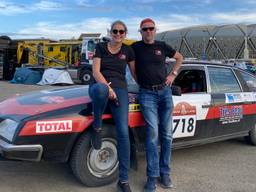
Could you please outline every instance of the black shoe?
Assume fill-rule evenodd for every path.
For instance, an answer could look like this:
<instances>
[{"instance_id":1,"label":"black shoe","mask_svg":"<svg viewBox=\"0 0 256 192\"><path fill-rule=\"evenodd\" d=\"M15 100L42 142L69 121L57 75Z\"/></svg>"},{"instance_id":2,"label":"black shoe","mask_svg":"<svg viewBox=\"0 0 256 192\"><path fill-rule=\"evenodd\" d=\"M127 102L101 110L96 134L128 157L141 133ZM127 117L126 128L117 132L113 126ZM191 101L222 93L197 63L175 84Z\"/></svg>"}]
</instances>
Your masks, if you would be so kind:
<instances>
[{"instance_id":1,"label":"black shoe","mask_svg":"<svg viewBox=\"0 0 256 192\"><path fill-rule=\"evenodd\" d=\"M144 192L155 192L156 190L156 186L157 178L153 177L148 177L147 180L146 184L144 186Z\"/></svg>"},{"instance_id":2,"label":"black shoe","mask_svg":"<svg viewBox=\"0 0 256 192\"><path fill-rule=\"evenodd\" d=\"M101 149L102 142L101 129L101 128L96 129L94 128L92 132L91 144L93 148L97 150Z\"/></svg>"},{"instance_id":3,"label":"black shoe","mask_svg":"<svg viewBox=\"0 0 256 192\"><path fill-rule=\"evenodd\" d=\"M116 191L121 192L131 192L131 190L128 182L123 183L119 181L118 181L117 185L117 189L119 189Z\"/></svg>"},{"instance_id":4,"label":"black shoe","mask_svg":"<svg viewBox=\"0 0 256 192\"><path fill-rule=\"evenodd\" d=\"M172 188L173 186L172 181L169 175L168 174L165 174L161 175L159 182L160 180L160 186L163 188Z\"/></svg>"}]
</instances>

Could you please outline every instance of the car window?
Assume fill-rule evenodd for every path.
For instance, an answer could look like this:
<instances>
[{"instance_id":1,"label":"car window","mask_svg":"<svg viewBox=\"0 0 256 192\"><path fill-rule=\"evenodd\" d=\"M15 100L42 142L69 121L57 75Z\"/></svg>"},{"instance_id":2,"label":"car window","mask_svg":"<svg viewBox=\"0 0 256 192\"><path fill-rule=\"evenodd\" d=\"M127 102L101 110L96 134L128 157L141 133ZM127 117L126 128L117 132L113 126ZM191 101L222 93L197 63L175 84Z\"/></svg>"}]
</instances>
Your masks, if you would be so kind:
<instances>
[{"instance_id":1,"label":"car window","mask_svg":"<svg viewBox=\"0 0 256 192\"><path fill-rule=\"evenodd\" d=\"M237 80L232 70L228 68L212 67L208 67L209 77L210 81L211 91L213 93L219 93L236 92L240 92L241 90L241 89Z\"/></svg>"},{"instance_id":2,"label":"car window","mask_svg":"<svg viewBox=\"0 0 256 192\"><path fill-rule=\"evenodd\" d=\"M207 91L206 82L206 78L204 70L192 69L184 69L183 71L182 69L176 78L173 84L180 87L182 93L190 93L205 92Z\"/></svg>"},{"instance_id":3,"label":"car window","mask_svg":"<svg viewBox=\"0 0 256 192\"><path fill-rule=\"evenodd\" d=\"M131 74L128 65L126 68L126 79L128 86L128 91L134 93L138 93L139 89L139 87L135 80L133 78Z\"/></svg>"},{"instance_id":4,"label":"car window","mask_svg":"<svg viewBox=\"0 0 256 192\"><path fill-rule=\"evenodd\" d=\"M88 51L94 52L94 50L96 46L96 44L93 40L89 40L88 43Z\"/></svg>"},{"instance_id":5,"label":"car window","mask_svg":"<svg viewBox=\"0 0 256 192\"><path fill-rule=\"evenodd\" d=\"M256 77L245 72L239 71L239 72L244 80L246 84L249 88L250 89L253 91L256 91Z\"/></svg>"}]
</instances>

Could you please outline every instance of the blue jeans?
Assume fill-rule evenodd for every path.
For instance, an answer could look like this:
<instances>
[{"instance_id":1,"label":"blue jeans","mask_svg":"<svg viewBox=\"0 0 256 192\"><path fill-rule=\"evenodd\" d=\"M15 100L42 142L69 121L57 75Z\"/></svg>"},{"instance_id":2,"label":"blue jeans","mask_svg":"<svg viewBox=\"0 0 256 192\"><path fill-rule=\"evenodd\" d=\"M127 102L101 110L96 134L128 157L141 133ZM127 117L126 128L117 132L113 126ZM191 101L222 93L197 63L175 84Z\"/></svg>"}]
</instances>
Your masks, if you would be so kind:
<instances>
[{"instance_id":1,"label":"blue jeans","mask_svg":"<svg viewBox=\"0 0 256 192\"><path fill-rule=\"evenodd\" d=\"M127 89L119 88L113 88L117 96L119 103L117 107L113 101L108 102L108 98L109 94L108 88L105 84L99 83L95 83L89 87L89 94L92 100L94 114L94 118L93 127L96 129L102 127L102 116L105 110L107 103L109 103L115 123L116 127L117 137L117 148L119 164L119 179L122 183L128 181L128 172L130 165L130 145L128 125L128 93Z\"/></svg>"},{"instance_id":2,"label":"blue jeans","mask_svg":"<svg viewBox=\"0 0 256 192\"><path fill-rule=\"evenodd\" d=\"M172 143L172 118L173 104L171 88L170 87L166 87L161 90L155 91L147 90L149 89L140 88L139 99L140 107L146 123L146 147L147 169L147 177L158 177L162 174L170 174L171 149ZM159 159L158 147L158 143L160 143L160 157Z\"/></svg>"}]
</instances>

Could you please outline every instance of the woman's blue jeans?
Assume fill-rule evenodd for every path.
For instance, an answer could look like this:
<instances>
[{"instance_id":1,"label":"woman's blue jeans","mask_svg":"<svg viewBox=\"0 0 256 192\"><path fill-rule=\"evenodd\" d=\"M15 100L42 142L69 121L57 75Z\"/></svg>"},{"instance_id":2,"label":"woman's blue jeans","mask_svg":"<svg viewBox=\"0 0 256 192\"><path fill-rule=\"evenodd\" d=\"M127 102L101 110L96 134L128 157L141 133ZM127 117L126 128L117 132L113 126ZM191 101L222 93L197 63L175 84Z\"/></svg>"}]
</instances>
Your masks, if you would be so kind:
<instances>
[{"instance_id":1,"label":"woman's blue jeans","mask_svg":"<svg viewBox=\"0 0 256 192\"><path fill-rule=\"evenodd\" d=\"M122 183L128 181L128 172L130 165L130 145L128 125L128 90L123 88L113 88L117 96L119 103L118 107L115 103L108 99L109 93L108 87L102 83L96 83L89 86L89 94L92 100L93 110L94 114L94 118L93 127L96 129L102 127L102 116L108 103L109 103L115 123L116 127L117 137L117 148L119 163L119 179Z\"/></svg>"},{"instance_id":2,"label":"woman's blue jeans","mask_svg":"<svg viewBox=\"0 0 256 192\"><path fill-rule=\"evenodd\" d=\"M173 106L172 93L171 88L167 86L161 90L153 91L146 89L140 88L139 99L140 107L146 123L146 147L147 169L147 177L158 177L162 174L170 174L171 147L172 145L172 114ZM158 146L159 142L161 147L160 154L160 159L158 152Z\"/></svg>"}]
</instances>

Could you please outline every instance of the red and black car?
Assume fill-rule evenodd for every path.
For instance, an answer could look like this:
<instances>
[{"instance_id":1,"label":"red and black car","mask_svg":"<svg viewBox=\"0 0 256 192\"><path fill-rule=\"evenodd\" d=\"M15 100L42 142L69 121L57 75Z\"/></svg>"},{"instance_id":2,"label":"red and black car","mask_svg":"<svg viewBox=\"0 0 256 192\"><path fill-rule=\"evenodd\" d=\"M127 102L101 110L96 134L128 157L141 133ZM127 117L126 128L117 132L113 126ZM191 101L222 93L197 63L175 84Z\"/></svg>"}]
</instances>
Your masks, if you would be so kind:
<instances>
[{"instance_id":1,"label":"red and black car","mask_svg":"<svg viewBox=\"0 0 256 192\"><path fill-rule=\"evenodd\" d=\"M7 159L38 161L44 160L70 163L74 175L84 184L88 186L98 186L110 183L117 178L118 164L116 143L115 125L108 107L103 116L104 121L103 132L103 144L101 150L94 150L91 146L90 141L93 118L91 101L88 95L88 85L80 87L40 91L8 99L0 103L0 150L1 156ZM249 143L256 145L256 77L246 71L230 66L207 62L192 61L184 62L175 81L174 85L179 86L182 93L180 96L173 96L174 101L173 122L173 135L174 139L173 148L180 148L224 140L237 137L245 136ZM129 103L129 122L132 156L132 164L136 166L136 152L144 149L145 129L137 98L137 88L135 84L130 84Z\"/></svg>"}]
</instances>

